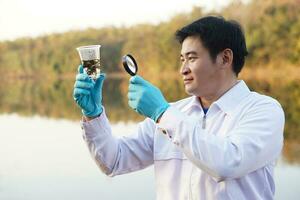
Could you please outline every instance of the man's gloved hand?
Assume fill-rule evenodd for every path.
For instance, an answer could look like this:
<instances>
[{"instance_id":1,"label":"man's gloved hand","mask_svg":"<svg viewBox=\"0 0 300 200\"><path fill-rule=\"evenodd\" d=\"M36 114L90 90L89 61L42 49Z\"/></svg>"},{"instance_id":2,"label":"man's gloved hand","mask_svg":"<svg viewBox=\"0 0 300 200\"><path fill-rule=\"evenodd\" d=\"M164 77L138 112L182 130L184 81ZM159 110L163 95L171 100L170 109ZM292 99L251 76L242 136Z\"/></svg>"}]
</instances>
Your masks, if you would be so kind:
<instances>
[{"instance_id":1,"label":"man's gloved hand","mask_svg":"<svg viewBox=\"0 0 300 200\"><path fill-rule=\"evenodd\" d=\"M129 102L129 106L139 113L154 120L156 122L161 115L169 106L168 102L167 102L159 89L141 77L137 75L130 78L128 97Z\"/></svg>"},{"instance_id":2,"label":"man's gloved hand","mask_svg":"<svg viewBox=\"0 0 300 200\"><path fill-rule=\"evenodd\" d=\"M101 73L99 77L95 81L90 78L84 71L82 65L79 65L78 70L78 72L74 86L74 90L73 95L74 99L77 104L82 110L83 115L87 116L88 117L95 117L99 115L103 112L102 103L102 90L103 82L105 78L105 74Z\"/></svg>"}]
</instances>

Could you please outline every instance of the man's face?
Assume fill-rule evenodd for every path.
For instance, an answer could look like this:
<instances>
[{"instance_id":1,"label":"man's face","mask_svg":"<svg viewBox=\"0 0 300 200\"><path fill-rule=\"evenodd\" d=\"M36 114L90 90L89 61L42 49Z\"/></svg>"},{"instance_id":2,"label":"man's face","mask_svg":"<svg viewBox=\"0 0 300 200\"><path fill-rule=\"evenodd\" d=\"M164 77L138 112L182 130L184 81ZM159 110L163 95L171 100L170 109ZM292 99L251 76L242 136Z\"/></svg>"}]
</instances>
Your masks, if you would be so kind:
<instances>
[{"instance_id":1,"label":"man's face","mask_svg":"<svg viewBox=\"0 0 300 200\"><path fill-rule=\"evenodd\" d=\"M182 44L181 55L181 60L182 64L181 69L181 73L183 77L185 89L187 93L191 95L195 95L200 97L214 95L215 90L218 90L220 73L218 62L214 62L210 56L209 51L203 46L201 41L199 37L195 36L189 36L184 40Z\"/></svg>"}]
</instances>

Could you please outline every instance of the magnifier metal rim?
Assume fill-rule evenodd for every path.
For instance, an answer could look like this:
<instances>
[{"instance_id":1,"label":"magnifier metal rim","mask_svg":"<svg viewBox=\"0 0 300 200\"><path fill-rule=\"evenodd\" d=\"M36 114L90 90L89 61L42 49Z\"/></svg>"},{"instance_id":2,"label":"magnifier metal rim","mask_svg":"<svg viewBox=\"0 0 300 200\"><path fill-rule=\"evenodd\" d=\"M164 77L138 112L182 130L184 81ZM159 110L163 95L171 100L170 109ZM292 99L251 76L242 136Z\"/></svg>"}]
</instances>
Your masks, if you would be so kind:
<instances>
[{"instance_id":1,"label":"magnifier metal rim","mask_svg":"<svg viewBox=\"0 0 300 200\"><path fill-rule=\"evenodd\" d=\"M138 70L138 66L134 58L130 54L126 54L128 55L123 56L122 61L124 67L127 72L132 76L136 75ZM135 66L135 70L136 68L135 72L132 72L130 69L130 68L127 63L126 57L129 57L133 62Z\"/></svg>"}]
</instances>

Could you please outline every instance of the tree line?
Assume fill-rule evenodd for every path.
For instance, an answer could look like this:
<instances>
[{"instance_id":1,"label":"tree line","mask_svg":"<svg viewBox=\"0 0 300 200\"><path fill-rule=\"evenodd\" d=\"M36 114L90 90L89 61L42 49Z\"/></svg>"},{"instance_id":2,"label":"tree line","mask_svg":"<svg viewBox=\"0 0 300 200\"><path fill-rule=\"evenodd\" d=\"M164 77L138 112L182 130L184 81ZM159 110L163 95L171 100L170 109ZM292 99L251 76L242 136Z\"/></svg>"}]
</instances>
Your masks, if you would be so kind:
<instances>
[{"instance_id":1,"label":"tree line","mask_svg":"<svg viewBox=\"0 0 300 200\"><path fill-rule=\"evenodd\" d=\"M249 54L247 59L245 68L241 74L241 78L245 79L252 89L272 96L278 99L283 106L286 113L286 124L285 137L289 139L300 138L300 128L299 124L300 114L300 83L299 79L300 53L300 4L298 0L268 0L264 1L254 0L246 4L239 1L234 1L219 12L206 13L199 7L195 7L191 12L174 15L169 21L160 23L156 25L148 24L140 24L129 27L118 27L110 26L98 29L90 28L83 31L71 31L59 34L53 34L32 38L22 38L11 41L4 41L0 43L0 72L4 79L27 78L54 81L58 79L74 79L77 67L80 62L76 47L91 44L101 44L101 62L102 68L108 75L119 74L124 74L120 58L127 53L134 55L140 67L140 74L154 83L167 93L167 97L171 100L184 96L184 90L177 85L171 86L165 83L172 76L178 76L180 64L180 44L175 40L174 33L181 27L203 16L210 14L223 16L227 19L234 19L241 23L244 29ZM119 87L122 93L126 93L126 82L121 82ZM6 94L0 92L0 105L4 108L3 99Z\"/></svg>"}]
</instances>

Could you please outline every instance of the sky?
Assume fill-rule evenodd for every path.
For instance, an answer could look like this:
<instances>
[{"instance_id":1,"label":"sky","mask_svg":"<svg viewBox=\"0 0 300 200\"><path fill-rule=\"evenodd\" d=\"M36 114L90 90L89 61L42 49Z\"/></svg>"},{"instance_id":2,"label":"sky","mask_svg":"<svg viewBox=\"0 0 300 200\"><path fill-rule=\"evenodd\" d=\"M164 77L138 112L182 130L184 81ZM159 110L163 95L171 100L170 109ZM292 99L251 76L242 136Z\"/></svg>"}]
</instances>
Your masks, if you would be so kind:
<instances>
[{"instance_id":1,"label":"sky","mask_svg":"<svg viewBox=\"0 0 300 200\"><path fill-rule=\"evenodd\" d=\"M105 0L83 0L79 1L61 0L0 0L0 41L11 40L21 37L34 37L47 34L64 32L71 30L82 30L89 27L98 28L106 26L128 26L140 23L150 23L155 24L169 19L173 16L179 13L191 11L194 6L199 6L203 7L205 11L217 10L227 5L231 0Z\"/></svg>"}]
</instances>

